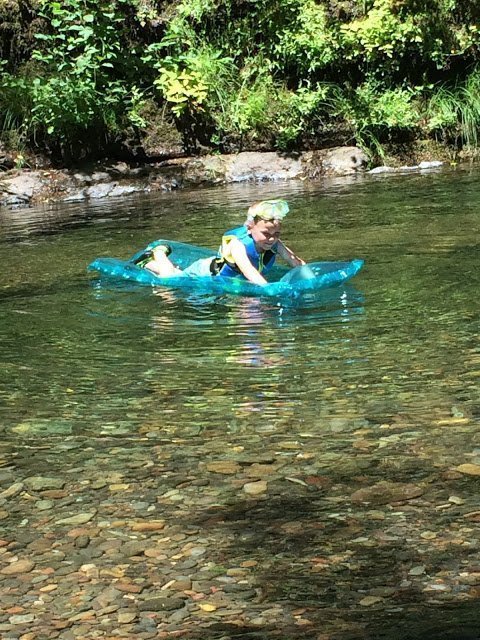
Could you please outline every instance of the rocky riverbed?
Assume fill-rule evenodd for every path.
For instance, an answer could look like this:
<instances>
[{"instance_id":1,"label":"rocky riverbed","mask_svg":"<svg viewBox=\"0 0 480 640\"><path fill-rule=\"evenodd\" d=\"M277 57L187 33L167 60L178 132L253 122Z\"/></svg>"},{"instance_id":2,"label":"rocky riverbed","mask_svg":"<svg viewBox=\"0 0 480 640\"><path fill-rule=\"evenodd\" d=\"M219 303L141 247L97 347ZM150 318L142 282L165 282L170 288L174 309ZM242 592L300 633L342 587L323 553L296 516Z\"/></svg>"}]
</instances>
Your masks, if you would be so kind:
<instances>
[{"instance_id":1,"label":"rocky riverbed","mask_svg":"<svg viewBox=\"0 0 480 640\"><path fill-rule=\"evenodd\" d=\"M230 437L223 443L203 436L162 439L154 427L145 425L137 437L67 438L40 446L20 436L14 447L4 443L0 460L0 587L1 597L0 634L3 640L150 638L263 638L337 640L384 638L425 638L429 628L434 638L478 638L480 583L480 546L478 488L480 473L480 453L478 449L457 464L447 464L445 449L437 465L424 452L420 432L406 424L364 425L344 435L344 452L322 450L313 434L252 437L250 443ZM455 428L459 437L472 432L470 419L452 417L436 429ZM463 636L452 635L459 625Z\"/></svg>"},{"instance_id":2,"label":"rocky riverbed","mask_svg":"<svg viewBox=\"0 0 480 640\"><path fill-rule=\"evenodd\" d=\"M233 155L217 155L191 158L177 158L135 166L122 162L101 165L87 170L12 170L0 175L0 207L19 208L51 201L75 202L126 196L134 192L167 191L184 187L249 181L300 180L313 180L328 176L346 176L365 172L368 164L368 158L362 150L356 147L337 147L337 148L283 155L272 152L245 152ZM442 161L425 161L417 165L401 167L375 167L373 173L430 169L441 165Z\"/></svg>"}]
</instances>

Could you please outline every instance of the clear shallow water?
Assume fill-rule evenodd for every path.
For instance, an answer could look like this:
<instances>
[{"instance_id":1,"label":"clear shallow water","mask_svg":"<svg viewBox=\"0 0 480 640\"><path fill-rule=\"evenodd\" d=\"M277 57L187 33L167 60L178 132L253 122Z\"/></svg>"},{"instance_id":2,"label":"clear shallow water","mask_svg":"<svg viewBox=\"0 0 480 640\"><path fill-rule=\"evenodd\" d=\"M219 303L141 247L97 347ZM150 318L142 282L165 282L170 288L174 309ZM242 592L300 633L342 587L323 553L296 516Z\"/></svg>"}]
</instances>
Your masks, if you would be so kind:
<instances>
[{"instance_id":1,"label":"clear shallow water","mask_svg":"<svg viewBox=\"0 0 480 640\"><path fill-rule=\"evenodd\" d=\"M121 468L129 453L148 456L147 446L175 446L179 465L231 455L240 446L245 457L307 454L298 477L314 473L330 477L337 488L332 499L338 503L361 485L381 481L430 483L433 492L423 527L446 525L431 514L451 493L460 491L471 511L476 507L478 480L465 479L448 488L441 474L464 462L480 463L480 444L478 276L480 170L461 169L310 184L301 183L246 185L142 196L87 205L59 204L34 209L0 213L0 393L1 465L23 476L76 465L80 469L97 462L102 469ZM159 236L215 248L224 229L240 224L251 201L284 196L292 208L284 226L283 239L308 261L364 257L365 269L345 288L328 291L322 301L304 309L284 308L264 300L190 295L171 291L100 283L84 269L96 255L126 257ZM325 586L299 570L274 597L311 602ZM290 517L304 516L308 524L326 510L324 503L287 505L290 486L286 486L280 510ZM282 555L289 563L296 543L281 536ZM104 454L117 440L126 449L117 457ZM379 564L387 574L393 570L394 557ZM375 562L354 588L365 586ZM261 527L276 521L265 513ZM270 579L284 565L271 569ZM265 544L263 553L275 553Z\"/></svg>"},{"instance_id":2,"label":"clear shallow water","mask_svg":"<svg viewBox=\"0 0 480 640\"><path fill-rule=\"evenodd\" d=\"M317 415L319 409L333 416L345 410L344 403L362 413L379 405L377 419L383 420L400 411L449 411L457 401L469 412L475 410L476 397L465 392L465 377L476 358L478 272L479 190L476 172L464 171L370 179L319 185L246 186L149 196L88 206L56 205L49 208L1 213L0 262L4 265L0 295L0 324L3 366L0 375L3 426L9 431L27 420L62 418L70 433L98 432L106 419L112 424L120 417L125 429L134 433L144 418L162 418L164 410L149 387L192 395L201 403L202 392L219 387L225 392L220 406L197 407L201 421L223 424L246 401L263 402L256 385L269 389L294 408L302 424ZM367 265L347 289L329 291L315 308L287 309L268 302L227 297L222 299L128 286L98 285L84 268L95 255L128 256L158 235L214 247L224 228L240 223L249 201L280 194L290 201L292 212L284 226L284 239L308 260L363 257ZM181 429L189 415L178 402L168 416ZM339 386L327 403L321 392L335 380ZM274 420L286 409L261 408ZM356 387L347 392L346 381Z\"/></svg>"}]
</instances>

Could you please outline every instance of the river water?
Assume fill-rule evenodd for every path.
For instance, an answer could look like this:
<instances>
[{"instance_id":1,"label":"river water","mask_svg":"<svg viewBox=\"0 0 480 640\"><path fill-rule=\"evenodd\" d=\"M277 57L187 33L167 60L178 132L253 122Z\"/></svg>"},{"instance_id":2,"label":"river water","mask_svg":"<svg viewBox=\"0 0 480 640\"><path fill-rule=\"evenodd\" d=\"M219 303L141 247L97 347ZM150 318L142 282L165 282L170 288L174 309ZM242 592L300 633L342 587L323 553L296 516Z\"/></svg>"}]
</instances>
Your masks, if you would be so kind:
<instances>
[{"instance_id":1,"label":"river water","mask_svg":"<svg viewBox=\"0 0 480 640\"><path fill-rule=\"evenodd\" d=\"M0 212L0 490L31 475L72 474L89 482L94 469L106 475L151 465L153 460L194 481L181 497L180 519L202 525L216 507L223 509L223 526L216 543L225 563L254 558L265 610L286 602L308 621L297 632L324 638L477 638L480 625L480 533L478 529L480 450L478 270L480 170L463 168L305 183L241 185L145 195L89 204L53 204L26 210ZM313 304L292 308L268 299L216 297L100 281L85 268L96 256L127 257L158 236L215 248L224 229L241 224L250 202L274 197L287 198L291 211L283 226L283 240L307 261L365 258L365 269L346 287L330 290ZM7 533L29 518L27 501L20 511L6 509L1 523ZM248 479L268 485L255 496L247 496L243 487ZM241 467L210 474L205 465L230 463ZM257 463L257 473L243 473Z\"/></svg>"}]
</instances>

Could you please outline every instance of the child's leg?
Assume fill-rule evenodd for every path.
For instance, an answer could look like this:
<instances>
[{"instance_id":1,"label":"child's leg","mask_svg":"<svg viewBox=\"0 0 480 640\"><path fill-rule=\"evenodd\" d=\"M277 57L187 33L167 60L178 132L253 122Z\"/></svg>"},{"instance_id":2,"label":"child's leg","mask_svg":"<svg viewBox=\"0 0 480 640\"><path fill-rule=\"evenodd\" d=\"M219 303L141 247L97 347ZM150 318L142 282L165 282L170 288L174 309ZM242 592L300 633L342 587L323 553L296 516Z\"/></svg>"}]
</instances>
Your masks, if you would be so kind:
<instances>
[{"instance_id":1,"label":"child's leg","mask_svg":"<svg viewBox=\"0 0 480 640\"><path fill-rule=\"evenodd\" d=\"M171 262L165 253L164 247L160 245L160 247L153 249L153 259L146 264L144 268L150 270L161 277L169 277L182 274L182 271Z\"/></svg>"}]
</instances>

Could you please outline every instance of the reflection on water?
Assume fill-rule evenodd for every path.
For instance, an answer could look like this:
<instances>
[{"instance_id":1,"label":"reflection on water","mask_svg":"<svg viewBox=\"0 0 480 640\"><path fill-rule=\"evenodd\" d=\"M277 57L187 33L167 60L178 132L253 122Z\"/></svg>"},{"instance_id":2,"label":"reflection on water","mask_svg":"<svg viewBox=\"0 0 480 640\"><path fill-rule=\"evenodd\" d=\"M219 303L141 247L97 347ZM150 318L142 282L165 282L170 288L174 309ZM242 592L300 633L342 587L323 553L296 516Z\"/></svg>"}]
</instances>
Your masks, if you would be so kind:
<instances>
[{"instance_id":1,"label":"reflection on water","mask_svg":"<svg viewBox=\"0 0 480 640\"><path fill-rule=\"evenodd\" d=\"M0 213L0 340L1 483L54 468L61 474L67 466L88 475L93 465L110 472L131 458L157 465L169 458L175 473L183 471L203 483L201 464L224 457L266 461L286 470L271 495L249 507L258 522L248 546L243 521L235 510L245 508L227 481L212 486L213 494L190 494L188 517L209 518L207 502L222 506L237 542L223 551L239 563L253 555L259 560L258 575L272 601L329 610L329 619L337 621L337 637L346 640L375 623L374 637L393 638L400 618L405 638L426 637L419 618L433 606L452 606L452 616L444 618L445 637L453 637L459 615L472 627L479 619L468 605L478 597L461 578L479 552L477 525L464 517L478 508L476 482L453 471L463 463L480 465L478 380L480 376L478 247L480 183L477 172L467 170L315 184L247 185L191 192L137 196L118 202L72 205ZM284 239L307 261L365 257L366 267L348 286L330 290L298 307L258 299L208 295L99 282L85 272L86 265L97 255L127 256L158 236L214 247L223 230L240 223L251 200L284 196L293 210L284 225ZM354 492L382 481L421 484L424 495L415 502L383 503L369 507L349 501ZM374 587L378 605L368 617L357 601ZM408 574L414 564L429 567L417 580ZM107 453L117 442L124 458ZM421 537L433 529L437 542Z\"/></svg>"}]
</instances>

